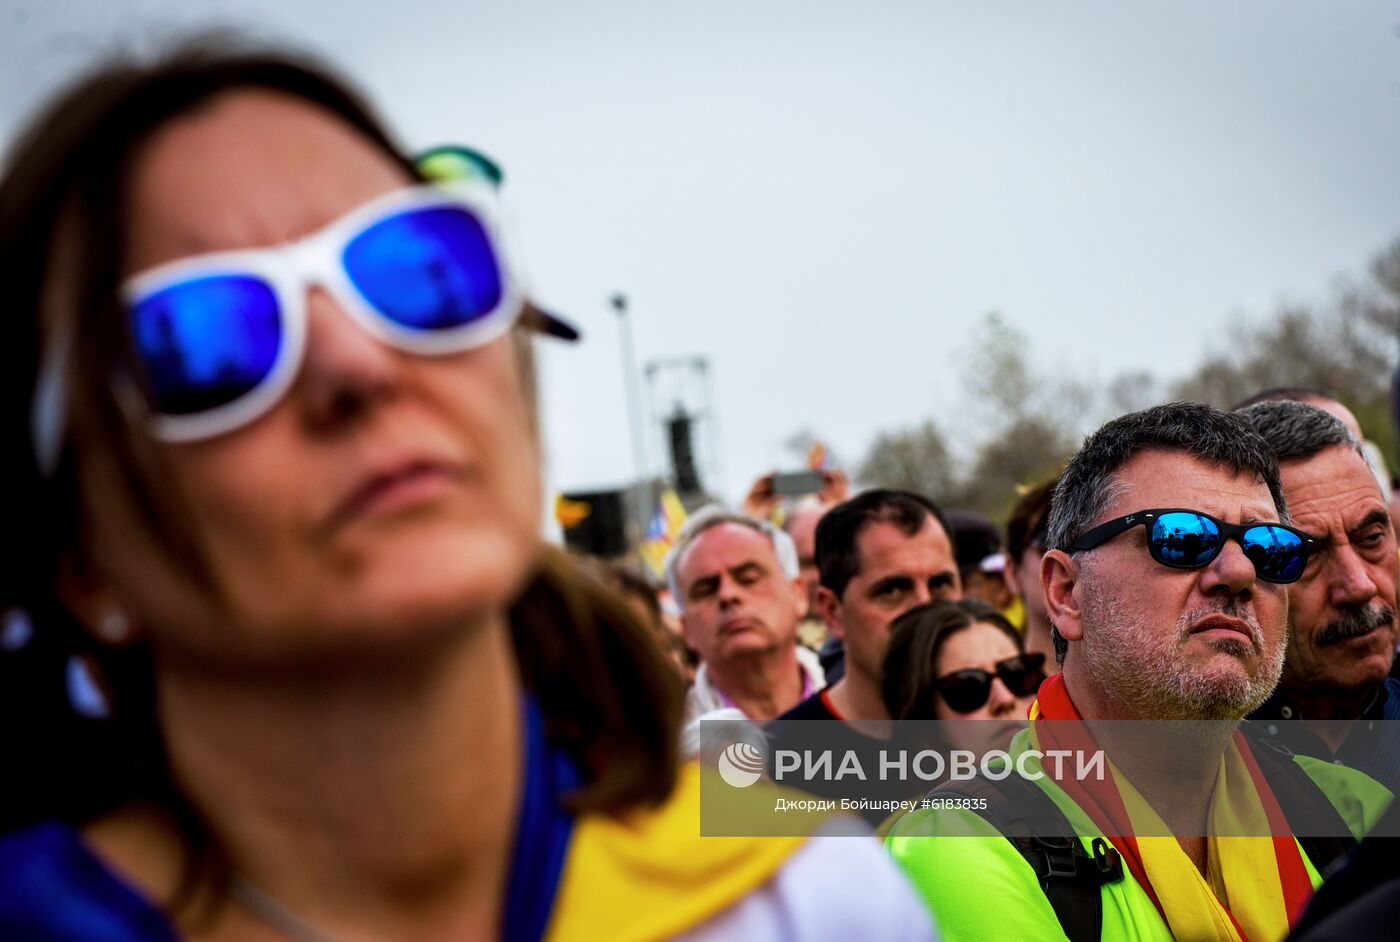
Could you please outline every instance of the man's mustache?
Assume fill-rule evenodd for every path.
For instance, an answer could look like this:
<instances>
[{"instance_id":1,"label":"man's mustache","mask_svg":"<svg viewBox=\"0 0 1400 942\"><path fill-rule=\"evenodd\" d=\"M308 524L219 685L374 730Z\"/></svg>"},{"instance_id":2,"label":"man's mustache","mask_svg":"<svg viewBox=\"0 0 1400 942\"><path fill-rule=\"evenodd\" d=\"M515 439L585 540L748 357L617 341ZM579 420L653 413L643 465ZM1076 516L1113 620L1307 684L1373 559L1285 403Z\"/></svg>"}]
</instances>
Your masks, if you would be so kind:
<instances>
[{"instance_id":1,"label":"man's mustache","mask_svg":"<svg viewBox=\"0 0 1400 942\"><path fill-rule=\"evenodd\" d=\"M1395 611L1382 603L1370 606L1351 608L1343 611L1340 616L1325 626L1318 634L1315 642L1316 646L1326 646L1360 636L1392 623L1395 617Z\"/></svg>"}]
</instances>

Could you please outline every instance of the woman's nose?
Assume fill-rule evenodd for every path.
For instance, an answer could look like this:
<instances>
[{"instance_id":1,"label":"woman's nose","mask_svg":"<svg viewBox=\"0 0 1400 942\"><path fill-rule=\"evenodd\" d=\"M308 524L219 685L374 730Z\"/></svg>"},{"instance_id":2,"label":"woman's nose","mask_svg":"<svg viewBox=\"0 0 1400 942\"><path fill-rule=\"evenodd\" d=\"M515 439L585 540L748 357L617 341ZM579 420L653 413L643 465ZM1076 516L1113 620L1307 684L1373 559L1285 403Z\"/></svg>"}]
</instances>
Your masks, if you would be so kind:
<instances>
[{"instance_id":1,"label":"woman's nose","mask_svg":"<svg viewBox=\"0 0 1400 942\"><path fill-rule=\"evenodd\" d=\"M996 676L993 680L989 696L988 709L993 716L1003 716L1014 712L1017 700L1000 678Z\"/></svg>"},{"instance_id":2,"label":"woman's nose","mask_svg":"<svg viewBox=\"0 0 1400 942\"><path fill-rule=\"evenodd\" d=\"M399 391L405 366L404 354L373 335L325 289L318 286L309 289L306 297L307 311L305 349L300 373L292 389L307 425L320 431L334 431L362 417L379 404L393 398Z\"/></svg>"}]
</instances>

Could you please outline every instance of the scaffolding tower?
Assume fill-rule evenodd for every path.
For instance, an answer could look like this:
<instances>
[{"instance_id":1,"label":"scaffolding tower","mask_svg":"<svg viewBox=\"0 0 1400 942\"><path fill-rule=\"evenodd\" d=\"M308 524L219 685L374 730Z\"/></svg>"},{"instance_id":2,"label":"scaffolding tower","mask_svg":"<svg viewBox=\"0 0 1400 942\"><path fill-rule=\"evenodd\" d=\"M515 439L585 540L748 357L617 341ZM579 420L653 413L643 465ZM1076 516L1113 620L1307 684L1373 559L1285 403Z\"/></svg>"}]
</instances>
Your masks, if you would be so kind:
<instances>
[{"instance_id":1,"label":"scaffolding tower","mask_svg":"<svg viewBox=\"0 0 1400 942\"><path fill-rule=\"evenodd\" d=\"M661 474L675 489L688 509L708 501L710 490L717 485L720 472L717 444L717 425L713 402L712 376L708 358L701 356L654 359L644 366L649 451L664 456L665 471Z\"/></svg>"}]
</instances>

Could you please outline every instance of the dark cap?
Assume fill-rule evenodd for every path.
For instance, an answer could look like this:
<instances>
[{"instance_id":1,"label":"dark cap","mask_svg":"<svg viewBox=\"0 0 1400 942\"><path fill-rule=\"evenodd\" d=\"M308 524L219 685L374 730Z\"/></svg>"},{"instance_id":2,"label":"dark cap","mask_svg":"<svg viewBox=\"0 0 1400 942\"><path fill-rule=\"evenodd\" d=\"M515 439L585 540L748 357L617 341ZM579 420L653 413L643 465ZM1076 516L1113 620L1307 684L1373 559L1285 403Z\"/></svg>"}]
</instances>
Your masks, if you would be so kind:
<instances>
[{"instance_id":1,"label":"dark cap","mask_svg":"<svg viewBox=\"0 0 1400 942\"><path fill-rule=\"evenodd\" d=\"M532 301L527 300L521 315L522 322L534 331L563 340L572 342L580 339L580 332L572 325L558 316L541 308Z\"/></svg>"}]
</instances>

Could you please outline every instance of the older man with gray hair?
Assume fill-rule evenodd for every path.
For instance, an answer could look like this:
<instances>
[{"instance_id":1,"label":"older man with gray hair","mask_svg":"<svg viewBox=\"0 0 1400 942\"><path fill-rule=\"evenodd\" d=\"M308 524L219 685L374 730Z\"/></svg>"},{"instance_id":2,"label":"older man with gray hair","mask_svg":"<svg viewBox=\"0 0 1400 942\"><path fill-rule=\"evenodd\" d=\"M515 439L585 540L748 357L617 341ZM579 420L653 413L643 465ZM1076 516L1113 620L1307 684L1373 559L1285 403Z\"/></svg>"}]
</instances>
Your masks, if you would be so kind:
<instances>
[{"instance_id":1,"label":"older man with gray hair","mask_svg":"<svg viewBox=\"0 0 1400 942\"><path fill-rule=\"evenodd\" d=\"M816 655L796 644L797 624L807 610L807 592L799 573L798 556L791 536L769 523L710 506L691 516L667 558L665 568L669 589L681 612L681 623L687 642L703 659L687 698L687 724L705 713L735 708L748 718L764 722L787 711L825 683Z\"/></svg>"},{"instance_id":2,"label":"older man with gray hair","mask_svg":"<svg viewBox=\"0 0 1400 942\"><path fill-rule=\"evenodd\" d=\"M1358 441L1339 419L1318 407L1295 401L1264 401L1239 411L1274 449L1279 461L1282 485L1295 525L1319 539L1302 579L1289 586L1289 639L1282 677L1275 694L1250 716L1269 734L1282 740L1295 752L1341 762L1369 774L1393 790L1400 784L1400 742L1370 721L1400 719L1400 682L1389 677L1397 640L1397 584L1400 574L1396 537L1385 500Z\"/></svg>"}]
</instances>

